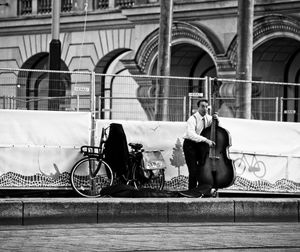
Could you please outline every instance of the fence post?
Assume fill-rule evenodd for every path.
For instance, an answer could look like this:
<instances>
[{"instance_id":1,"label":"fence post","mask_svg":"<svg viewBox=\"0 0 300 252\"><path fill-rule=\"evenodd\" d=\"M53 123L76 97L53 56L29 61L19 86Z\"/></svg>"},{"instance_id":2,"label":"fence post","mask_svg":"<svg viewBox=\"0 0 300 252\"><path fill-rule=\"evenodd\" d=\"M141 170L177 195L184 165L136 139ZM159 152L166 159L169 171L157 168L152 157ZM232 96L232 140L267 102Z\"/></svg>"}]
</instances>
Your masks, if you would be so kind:
<instances>
[{"instance_id":1,"label":"fence post","mask_svg":"<svg viewBox=\"0 0 300 252\"><path fill-rule=\"evenodd\" d=\"M186 96L184 96L183 99L183 121L187 120L186 119Z\"/></svg>"},{"instance_id":2,"label":"fence post","mask_svg":"<svg viewBox=\"0 0 300 252\"><path fill-rule=\"evenodd\" d=\"M13 102L13 97L11 96L8 97L9 101L9 107L10 109L14 109Z\"/></svg>"},{"instance_id":3,"label":"fence post","mask_svg":"<svg viewBox=\"0 0 300 252\"><path fill-rule=\"evenodd\" d=\"M189 92L188 101L188 116L190 116L192 111L192 97L191 97Z\"/></svg>"},{"instance_id":4,"label":"fence post","mask_svg":"<svg viewBox=\"0 0 300 252\"><path fill-rule=\"evenodd\" d=\"M278 121L278 116L279 104L279 100L277 96L275 99L275 121Z\"/></svg>"},{"instance_id":5,"label":"fence post","mask_svg":"<svg viewBox=\"0 0 300 252\"><path fill-rule=\"evenodd\" d=\"M280 121L283 121L283 97L280 97Z\"/></svg>"},{"instance_id":6,"label":"fence post","mask_svg":"<svg viewBox=\"0 0 300 252\"><path fill-rule=\"evenodd\" d=\"M99 120L101 117L102 105L101 100L102 98L100 94L98 97L98 116Z\"/></svg>"},{"instance_id":7,"label":"fence post","mask_svg":"<svg viewBox=\"0 0 300 252\"><path fill-rule=\"evenodd\" d=\"M80 102L79 104L80 98L80 97L77 93L76 98L76 111L79 112Z\"/></svg>"},{"instance_id":8,"label":"fence post","mask_svg":"<svg viewBox=\"0 0 300 252\"><path fill-rule=\"evenodd\" d=\"M11 96L7 96L7 100L8 106L9 109L13 109L12 108Z\"/></svg>"},{"instance_id":9,"label":"fence post","mask_svg":"<svg viewBox=\"0 0 300 252\"><path fill-rule=\"evenodd\" d=\"M209 81L209 77L207 76L205 76L204 85L203 92L204 90L204 96L202 96L206 99L208 99L208 94L209 90L207 89L209 89L208 85Z\"/></svg>"},{"instance_id":10,"label":"fence post","mask_svg":"<svg viewBox=\"0 0 300 252\"><path fill-rule=\"evenodd\" d=\"M95 118L95 73L93 70L91 73L91 86L90 99L90 103L91 121L91 141L90 141L92 146L96 145L95 144L95 129L96 125Z\"/></svg>"},{"instance_id":11,"label":"fence post","mask_svg":"<svg viewBox=\"0 0 300 252\"><path fill-rule=\"evenodd\" d=\"M205 82L204 86L205 96L208 101L208 103L210 107L212 106L211 95L211 90L212 92L211 85L211 77L206 76L205 78ZM211 114L211 110L210 108L210 112Z\"/></svg>"}]
</instances>

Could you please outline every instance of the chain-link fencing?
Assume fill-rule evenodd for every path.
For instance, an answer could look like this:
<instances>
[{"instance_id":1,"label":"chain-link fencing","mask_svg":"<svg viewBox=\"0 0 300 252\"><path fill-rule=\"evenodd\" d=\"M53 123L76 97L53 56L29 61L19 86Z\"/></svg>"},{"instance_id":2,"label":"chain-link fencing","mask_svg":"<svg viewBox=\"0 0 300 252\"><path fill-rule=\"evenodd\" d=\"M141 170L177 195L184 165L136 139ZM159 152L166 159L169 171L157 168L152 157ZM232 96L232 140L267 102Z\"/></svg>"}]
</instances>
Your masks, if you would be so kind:
<instances>
[{"instance_id":1,"label":"chain-link fencing","mask_svg":"<svg viewBox=\"0 0 300 252\"><path fill-rule=\"evenodd\" d=\"M299 111L300 99L299 85L294 83L287 83L256 81L244 81L232 79L215 79L208 77L203 78L167 77L124 74L126 75L100 74L93 72L76 72L23 69L2 69L0 71L0 109L39 110L64 111L91 111L99 119L144 120L185 121L197 108L196 104L199 98L207 98L211 106L211 112L216 111L221 116L227 117L250 118L259 120L286 121L299 122Z\"/></svg>"}]
</instances>

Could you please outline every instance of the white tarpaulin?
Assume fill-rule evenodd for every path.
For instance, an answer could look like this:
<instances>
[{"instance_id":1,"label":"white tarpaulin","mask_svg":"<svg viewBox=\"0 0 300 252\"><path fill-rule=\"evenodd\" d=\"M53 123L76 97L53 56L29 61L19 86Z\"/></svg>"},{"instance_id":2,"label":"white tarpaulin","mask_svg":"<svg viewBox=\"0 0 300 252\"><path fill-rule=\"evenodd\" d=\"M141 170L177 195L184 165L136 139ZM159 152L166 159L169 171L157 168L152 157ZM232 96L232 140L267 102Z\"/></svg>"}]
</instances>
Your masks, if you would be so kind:
<instances>
[{"instance_id":1,"label":"white tarpaulin","mask_svg":"<svg viewBox=\"0 0 300 252\"><path fill-rule=\"evenodd\" d=\"M80 146L89 144L91 131L91 113L34 111L0 110L0 188L18 187L27 188L53 188L70 187L69 179L70 171L73 165L82 155L79 151ZM229 189L235 190L300 192L300 123L274 122L227 118L220 118L221 126L230 132L232 145L229 149L229 158L233 160L237 176L233 184ZM166 173L166 189L178 189L187 188L187 169L182 149L183 137L186 122L126 121L96 120L95 143L98 144L102 126L103 128L113 122L122 123L128 142L138 142L143 144L145 150L162 150L162 154L167 166Z\"/></svg>"},{"instance_id":2,"label":"white tarpaulin","mask_svg":"<svg viewBox=\"0 0 300 252\"><path fill-rule=\"evenodd\" d=\"M68 186L69 173L72 166L77 159L81 157L79 150L80 146L90 142L90 136L91 118L90 113L64 112L32 111L5 110L0 110L0 187L51 187Z\"/></svg>"},{"instance_id":3,"label":"white tarpaulin","mask_svg":"<svg viewBox=\"0 0 300 252\"><path fill-rule=\"evenodd\" d=\"M270 155L280 155L289 156L300 157L300 123L279 122L267 121L251 120L239 119L221 118L221 123L223 127L229 130L232 137L232 149L239 151L243 150L244 151Z\"/></svg>"},{"instance_id":4,"label":"white tarpaulin","mask_svg":"<svg viewBox=\"0 0 300 252\"><path fill-rule=\"evenodd\" d=\"M227 118L220 118L220 125L229 131L231 138L231 145L229 149L229 157L234 162L234 166L236 170L236 180L230 189L245 190L272 191L300 191L300 123L275 122L251 120ZM96 135L99 139L102 127L107 127L111 122L122 123L128 142L138 142L143 144L145 150L161 150L164 158L167 164L166 174L167 186L187 186L187 169L184 158L182 147L183 139L182 137L185 130L185 122L130 121L129 121L119 121L97 120Z\"/></svg>"}]
</instances>

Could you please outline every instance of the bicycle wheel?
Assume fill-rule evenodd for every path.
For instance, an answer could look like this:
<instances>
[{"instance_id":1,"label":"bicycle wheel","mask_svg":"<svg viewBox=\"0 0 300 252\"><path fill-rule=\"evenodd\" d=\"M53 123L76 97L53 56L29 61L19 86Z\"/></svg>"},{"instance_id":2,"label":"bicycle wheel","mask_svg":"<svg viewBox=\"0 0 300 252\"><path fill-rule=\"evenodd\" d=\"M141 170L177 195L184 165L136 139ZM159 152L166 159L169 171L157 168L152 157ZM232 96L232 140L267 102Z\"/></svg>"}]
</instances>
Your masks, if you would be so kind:
<instances>
[{"instance_id":1,"label":"bicycle wheel","mask_svg":"<svg viewBox=\"0 0 300 252\"><path fill-rule=\"evenodd\" d=\"M140 169L145 173L145 177L148 178L147 181L142 183L137 179L138 182L137 185L138 188L149 188L154 189L163 190L164 185L165 181L165 176L164 169L145 169L144 160L143 162L142 160ZM136 178L136 174L134 172L134 178Z\"/></svg>"},{"instance_id":2,"label":"bicycle wheel","mask_svg":"<svg viewBox=\"0 0 300 252\"><path fill-rule=\"evenodd\" d=\"M104 187L112 185L113 181L113 173L111 169L107 163L102 160L100 160L96 157L84 157L75 164L72 169L71 174L71 184L74 190L80 195L86 197L100 197L101 189Z\"/></svg>"},{"instance_id":3,"label":"bicycle wheel","mask_svg":"<svg viewBox=\"0 0 300 252\"><path fill-rule=\"evenodd\" d=\"M135 187L137 189L141 188L140 187L140 182L137 177L136 171L137 167L136 163L133 163L131 166L131 172L130 170L127 174L127 177L125 177L126 183L126 185L129 185Z\"/></svg>"},{"instance_id":4,"label":"bicycle wheel","mask_svg":"<svg viewBox=\"0 0 300 252\"><path fill-rule=\"evenodd\" d=\"M235 160L234 163L236 174L237 175L241 175L245 172L246 168L246 166L245 161L241 158L239 158Z\"/></svg>"},{"instance_id":5,"label":"bicycle wheel","mask_svg":"<svg viewBox=\"0 0 300 252\"><path fill-rule=\"evenodd\" d=\"M153 176L151 178L151 182L152 188L159 189L159 190L163 190L165 182L165 171L164 169L160 169L158 170L152 170L153 174Z\"/></svg>"},{"instance_id":6,"label":"bicycle wheel","mask_svg":"<svg viewBox=\"0 0 300 252\"><path fill-rule=\"evenodd\" d=\"M159 169L161 170L150 170L150 171L152 174L149 180L146 182L142 184L139 183L138 186L138 188L149 188L154 189L163 190L165 181L165 178L164 169Z\"/></svg>"},{"instance_id":7,"label":"bicycle wheel","mask_svg":"<svg viewBox=\"0 0 300 252\"><path fill-rule=\"evenodd\" d=\"M265 164L261 161L257 161L254 165L255 168L258 168L254 171L254 175L258 178L263 178L265 176L266 172L266 168Z\"/></svg>"}]
</instances>

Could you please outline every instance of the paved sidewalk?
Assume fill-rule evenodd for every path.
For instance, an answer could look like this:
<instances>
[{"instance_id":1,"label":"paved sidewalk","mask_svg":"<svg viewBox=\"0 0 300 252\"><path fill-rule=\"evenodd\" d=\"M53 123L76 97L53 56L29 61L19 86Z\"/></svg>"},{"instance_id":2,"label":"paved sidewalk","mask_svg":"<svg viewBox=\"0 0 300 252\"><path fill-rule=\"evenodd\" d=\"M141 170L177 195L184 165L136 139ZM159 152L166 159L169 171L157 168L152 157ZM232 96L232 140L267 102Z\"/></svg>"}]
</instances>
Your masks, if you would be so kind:
<instances>
[{"instance_id":1,"label":"paved sidewalk","mask_svg":"<svg viewBox=\"0 0 300 252\"><path fill-rule=\"evenodd\" d=\"M90 199L86 198L0 198L0 225L19 225L42 224L83 223L113 223L111 222L124 223L152 222L161 223L190 222L196 223L211 222L224 222L228 223L241 222L299 222L300 216L300 197L298 198L94 198Z\"/></svg>"},{"instance_id":2,"label":"paved sidewalk","mask_svg":"<svg viewBox=\"0 0 300 252\"><path fill-rule=\"evenodd\" d=\"M27 252L37 251L41 252L64 251L95 251L99 252L116 251L148 251L178 251L193 252L200 251L232 251L236 252L245 251L299 251L300 247L300 227L299 223L288 222L256 223L246 222L248 223L115 223L93 224L76 224L54 225L0 226L0 237L1 251L14 251Z\"/></svg>"}]
</instances>

